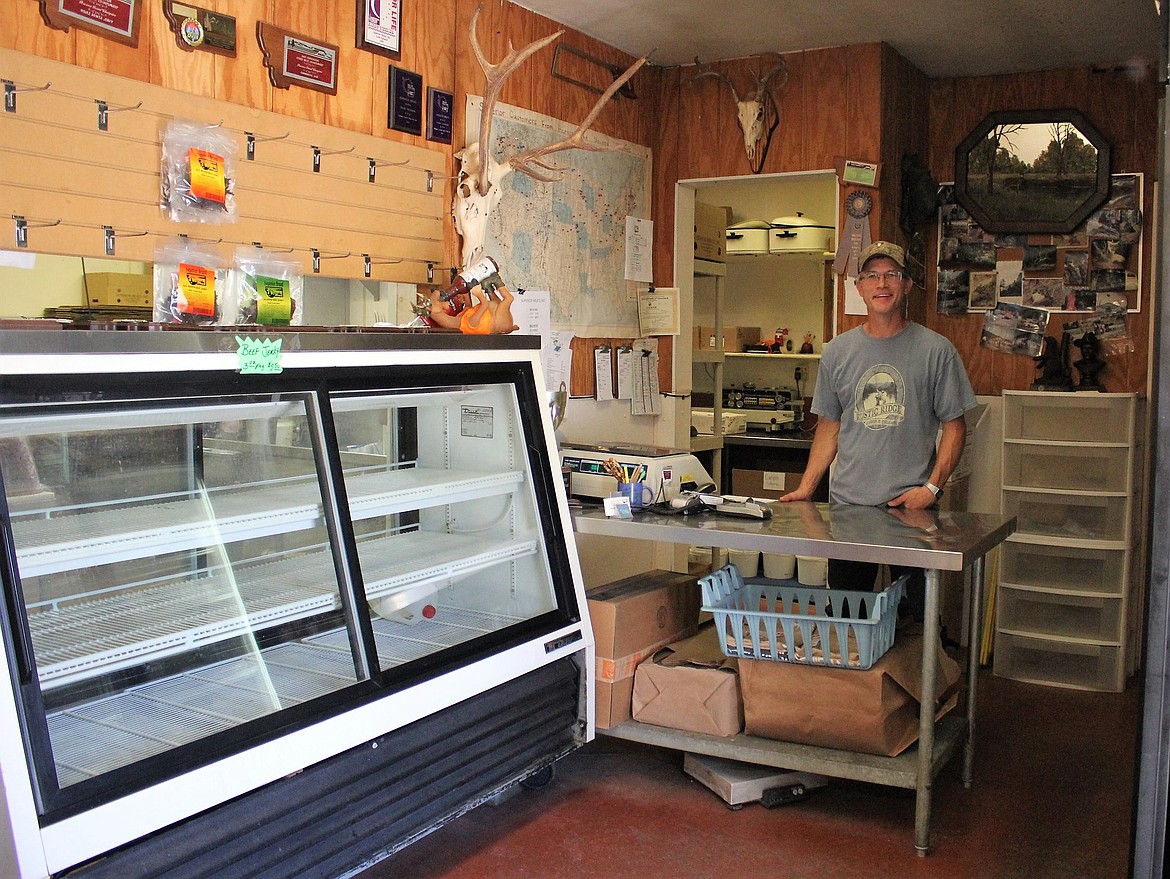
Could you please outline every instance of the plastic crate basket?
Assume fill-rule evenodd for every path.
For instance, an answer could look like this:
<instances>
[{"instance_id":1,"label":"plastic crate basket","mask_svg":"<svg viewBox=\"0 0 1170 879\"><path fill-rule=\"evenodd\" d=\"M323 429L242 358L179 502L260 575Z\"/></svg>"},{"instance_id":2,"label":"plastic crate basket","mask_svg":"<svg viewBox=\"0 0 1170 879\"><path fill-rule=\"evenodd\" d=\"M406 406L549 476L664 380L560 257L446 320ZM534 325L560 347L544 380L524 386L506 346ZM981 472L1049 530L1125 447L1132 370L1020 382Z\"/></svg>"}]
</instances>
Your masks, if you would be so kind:
<instances>
[{"instance_id":1,"label":"plastic crate basket","mask_svg":"<svg viewBox=\"0 0 1170 879\"><path fill-rule=\"evenodd\" d=\"M802 586L788 581L765 583L746 583L734 565L728 565L700 579L704 611L713 614L722 648L726 656L867 670L893 645L898 604L905 593L906 577L900 578L881 592L865 592Z\"/></svg>"}]
</instances>

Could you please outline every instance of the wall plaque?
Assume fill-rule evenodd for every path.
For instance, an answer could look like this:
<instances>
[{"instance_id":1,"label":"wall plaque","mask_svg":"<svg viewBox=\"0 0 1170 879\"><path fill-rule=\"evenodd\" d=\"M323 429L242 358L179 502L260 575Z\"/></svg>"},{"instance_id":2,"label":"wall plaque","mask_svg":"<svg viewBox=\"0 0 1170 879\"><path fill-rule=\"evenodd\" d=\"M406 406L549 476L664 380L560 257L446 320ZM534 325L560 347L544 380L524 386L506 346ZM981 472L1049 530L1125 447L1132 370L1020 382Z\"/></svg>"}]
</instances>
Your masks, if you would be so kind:
<instances>
[{"instance_id":1,"label":"wall plaque","mask_svg":"<svg viewBox=\"0 0 1170 879\"><path fill-rule=\"evenodd\" d=\"M447 144L452 144L452 126L454 97L452 93L440 90L433 87L427 87L427 140Z\"/></svg>"},{"instance_id":2,"label":"wall plaque","mask_svg":"<svg viewBox=\"0 0 1170 879\"><path fill-rule=\"evenodd\" d=\"M391 57L396 60L400 58L401 44L401 0L356 0L356 20L357 26L356 47Z\"/></svg>"},{"instance_id":3,"label":"wall plaque","mask_svg":"<svg viewBox=\"0 0 1170 879\"><path fill-rule=\"evenodd\" d=\"M232 16L173 0L164 0L163 11L180 48L190 52L199 49L235 58L237 53L236 30L236 19Z\"/></svg>"},{"instance_id":4,"label":"wall plaque","mask_svg":"<svg viewBox=\"0 0 1170 879\"><path fill-rule=\"evenodd\" d=\"M100 35L134 47L138 45L141 16L141 0L38 0L42 19L51 28L67 31L73 27Z\"/></svg>"},{"instance_id":5,"label":"wall plaque","mask_svg":"<svg viewBox=\"0 0 1170 879\"><path fill-rule=\"evenodd\" d=\"M269 71L270 79L274 86L287 89L293 84L337 95L337 75L338 47L291 32L265 22L257 22L257 40L264 55L264 62Z\"/></svg>"},{"instance_id":6,"label":"wall plaque","mask_svg":"<svg viewBox=\"0 0 1170 879\"><path fill-rule=\"evenodd\" d=\"M390 65L389 72L388 128L416 135L422 135L422 75L417 73Z\"/></svg>"}]
</instances>

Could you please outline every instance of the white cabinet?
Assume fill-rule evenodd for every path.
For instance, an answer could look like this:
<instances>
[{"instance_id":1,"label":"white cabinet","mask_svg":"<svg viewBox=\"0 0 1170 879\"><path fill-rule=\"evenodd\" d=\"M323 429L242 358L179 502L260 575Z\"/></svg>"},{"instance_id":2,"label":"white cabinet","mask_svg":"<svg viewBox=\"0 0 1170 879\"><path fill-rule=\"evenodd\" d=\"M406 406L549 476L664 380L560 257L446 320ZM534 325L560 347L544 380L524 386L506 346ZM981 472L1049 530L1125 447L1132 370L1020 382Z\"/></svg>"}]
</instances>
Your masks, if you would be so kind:
<instances>
[{"instance_id":1,"label":"white cabinet","mask_svg":"<svg viewBox=\"0 0 1170 879\"><path fill-rule=\"evenodd\" d=\"M1138 394L1089 393L1003 392L1002 513L1017 516L1017 530L1002 546L998 582L994 672L1003 677L1071 688L1120 691L1135 667L1137 618L1140 602L1134 588L1138 566L1137 531Z\"/></svg>"}]
</instances>

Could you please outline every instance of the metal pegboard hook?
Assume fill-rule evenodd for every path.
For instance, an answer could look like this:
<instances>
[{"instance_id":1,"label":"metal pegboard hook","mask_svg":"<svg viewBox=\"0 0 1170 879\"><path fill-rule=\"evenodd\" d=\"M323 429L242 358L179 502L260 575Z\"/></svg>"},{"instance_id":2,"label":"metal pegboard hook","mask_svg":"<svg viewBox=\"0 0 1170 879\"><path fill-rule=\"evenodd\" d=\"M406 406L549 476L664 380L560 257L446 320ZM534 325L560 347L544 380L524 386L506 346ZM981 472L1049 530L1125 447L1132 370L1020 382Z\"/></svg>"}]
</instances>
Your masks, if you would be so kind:
<instances>
[{"instance_id":1,"label":"metal pegboard hook","mask_svg":"<svg viewBox=\"0 0 1170 879\"><path fill-rule=\"evenodd\" d=\"M357 146L351 146L350 148L342 150L327 150L323 151L320 147L313 145L313 172L320 172L320 160L322 155L331 155L348 154L354 152Z\"/></svg>"},{"instance_id":2,"label":"metal pegboard hook","mask_svg":"<svg viewBox=\"0 0 1170 879\"><path fill-rule=\"evenodd\" d=\"M263 250L270 253L291 253L295 251L296 247L279 248L267 247L259 241L253 241L252 244L255 248Z\"/></svg>"},{"instance_id":3,"label":"metal pegboard hook","mask_svg":"<svg viewBox=\"0 0 1170 879\"><path fill-rule=\"evenodd\" d=\"M16 112L16 94L20 92L27 92L48 90L52 85L51 81L42 86L37 87L29 86L24 86L18 87L13 81L3 80L4 88L4 108L6 112Z\"/></svg>"},{"instance_id":4,"label":"metal pegboard hook","mask_svg":"<svg viewBox=\"0 0 1170 879\"><path fill-rule=\"evenodd\" d=\"M281 140L289 137L292 132L286 132L282 135L274 136L257 137L253 132L245 132L246 136L246 159L252 162L255 158L255 144L259 142L265 142Z\"/></svg>"},{"instance_id":5,"label":"metal pegboard hook","mask_svg":"<svg viewBox=\"0 0 1170 879\"><path fill-rule=\"evenodd\" d=\"M22 215L12 215L15 225L15 234L16 246L23 248L28 247L28 237L27 230L30 228L47 228L56 226L61 224L62 220L59 218L51 222L38 222L30 224Z\"/></svg>"},{"instance_id":6,"label":"metal pegboard hook","mask_svg":"<svg viewBox=\"0 0 1170 879\"><path fill-rule=\"evenodd\" d=\"M98 107L98 129L101 131L108 131L108 117L109 113L140 109L143 103L141 100L137 104L130 106L126 106L110 107L107 102L99 99L95 99Z\"/></svg>"},{"instance_id":7,"label":"metal pegboard hook","mask_svg":"<svg viewBox=\"0 0 1170 879\"><path fill-rule=\"evenodd\" d=\"M104 238L104 251L106 256L115 256L115 242L118 237L125 238L142 237L151 234L149 231L126 233L117 233L112 226L104 225L102 227Z\"/></svg>"},{"instance_id":8,"label":"metal pegboard hook","mask_svg":"<svg viewBox=\"0 0 1170 879\"><path fill-rule=\"evenodd\" d=\"M376 167L400 167L409 165L409 160L398 162L379 161L372 157L367 157L369 166L368 177L368 182L375 183Z\"/></svg>"},{"instance_id":9,"label":"metal pegboard hook","mask_svg":"<svg viewBox=\"0 0 1170 879\"><path fill-rule=\"evenodd\" d=\"M363 252L363 269L364 277L368 278L371 277L371 269L373 265L391 265L403 262L402 258L390 260L373 260L369 254Z\"/></svg>"},{"instance_id":10,"label":"metal pegboard hook","mask_svg":"<svg viewBox=\"0 0 1170 879\"><path fill-rule=\"evenodd\" d=\"M311 248L312 262L312 270L315 274L320 272L320 261L323 259L342 259L347 258L352 255L352 252L322 256L320 250L316 248Z\"/></svg>"}]
</instances>

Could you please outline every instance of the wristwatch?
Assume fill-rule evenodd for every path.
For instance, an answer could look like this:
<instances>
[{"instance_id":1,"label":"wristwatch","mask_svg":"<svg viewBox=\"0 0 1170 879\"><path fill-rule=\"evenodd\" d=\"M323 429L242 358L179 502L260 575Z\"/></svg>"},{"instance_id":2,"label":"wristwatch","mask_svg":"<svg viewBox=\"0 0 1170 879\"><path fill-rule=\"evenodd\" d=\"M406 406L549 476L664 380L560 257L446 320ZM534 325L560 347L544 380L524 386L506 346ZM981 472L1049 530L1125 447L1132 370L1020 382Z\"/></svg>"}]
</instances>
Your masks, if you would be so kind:
<instances>
[{"instance_id":1,"label":"wristwatch","mask_svg":"<svg viewBox=\"0 0 1170 879\"><path fill-rule=\"evenodd\" d=\"M929 490L936 499L940 498L943 493L943 489L929 481L923 486Z\"/></svg>"}]
</instances>

